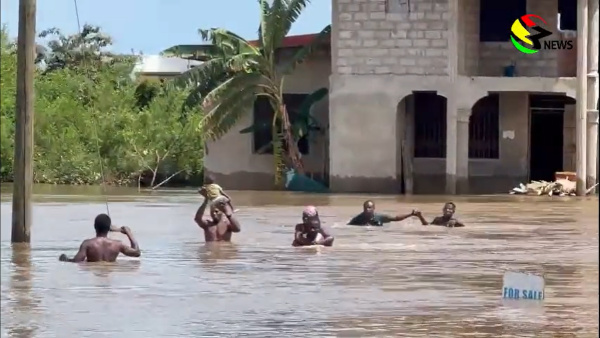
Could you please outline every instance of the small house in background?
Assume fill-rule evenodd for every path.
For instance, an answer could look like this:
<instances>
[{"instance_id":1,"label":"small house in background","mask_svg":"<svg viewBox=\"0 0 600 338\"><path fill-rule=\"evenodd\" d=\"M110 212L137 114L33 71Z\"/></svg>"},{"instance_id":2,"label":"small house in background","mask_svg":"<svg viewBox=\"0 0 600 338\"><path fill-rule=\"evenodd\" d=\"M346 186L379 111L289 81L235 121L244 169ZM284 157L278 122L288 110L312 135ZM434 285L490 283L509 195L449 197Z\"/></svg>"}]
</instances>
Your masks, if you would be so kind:
<instances>
[{"instance_id":1,"label":"small house in background","mask_svg":"<svg viewBox=\"0 0 600 338\"><path fill-rule=\"evenodd\" d=\"M158 55L142 55L134 67L131 76L141 80L152 79L162 79L175 77L202 63L201 61L191 60L181 58L169 57L165 57Z\"/></svg>"},{"instance_id":2,"label":"small house in background","mask_svg":"<svg viewBox=\"0 0 600 338\"><path fill-rule=\"evenodd\" d=\"M273 150L271 145L272 133L268 130L261 129L246 133L239 132L252 125L272 125L274 111L264 97L259 97L253 106L248 107L248 111L229 132L217 141L207 141L206 146L207 151L204 160L205 174L211 174L225 189L250 190L270 190L274 188L274 165ZM305 99L312 93L323 88L329 88L329 76L331 72L331 58L329 41L327 41L290 75L286 76L284 83L284 93L283 97L292 121ZM302 138L297 144L308 176L327 185L329 158L328 153L329 149L327 131L323 130L308 137ZM289 36L285 38L277 56L282 63L288 60L302 47L312 42L316 34ZM203 61L203 50L211 47L204 45L180 45L169 48L165 53ZM322 126L328 126L329 113L327 96L313 106L312 117Z\"/></svg>"}]
</instances>

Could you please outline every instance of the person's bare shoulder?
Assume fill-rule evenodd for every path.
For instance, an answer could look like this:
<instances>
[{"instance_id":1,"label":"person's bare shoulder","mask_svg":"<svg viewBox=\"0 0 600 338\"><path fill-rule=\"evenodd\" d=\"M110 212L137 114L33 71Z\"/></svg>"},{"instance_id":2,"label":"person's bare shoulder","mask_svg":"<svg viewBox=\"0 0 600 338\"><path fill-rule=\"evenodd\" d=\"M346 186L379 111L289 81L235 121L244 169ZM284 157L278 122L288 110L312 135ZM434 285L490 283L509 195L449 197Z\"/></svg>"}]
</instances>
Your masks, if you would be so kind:
<instances>
[{"instance_id":1,"label":"person's bare shoulder","mask_svg":"<svg viewBox=\"0 0 600 338\"><path fill-rule=\"evenodd\" d=\"M89 238L82 241L81 246L83 248L87 248L94 244L95 242L95 238Z\"/></svg>"}]
</instances>

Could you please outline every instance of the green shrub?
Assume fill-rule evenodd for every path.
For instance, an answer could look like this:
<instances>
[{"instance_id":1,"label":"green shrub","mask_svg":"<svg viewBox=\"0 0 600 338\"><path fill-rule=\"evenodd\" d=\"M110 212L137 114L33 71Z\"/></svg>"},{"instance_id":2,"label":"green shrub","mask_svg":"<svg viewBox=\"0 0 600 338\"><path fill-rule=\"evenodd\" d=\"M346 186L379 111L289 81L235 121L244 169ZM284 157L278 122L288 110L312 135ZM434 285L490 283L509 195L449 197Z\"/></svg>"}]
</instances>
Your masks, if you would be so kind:
<instances>
[{"instance_id":1,"label":"green shrub","mask_svg":"<svg viewBox=\"0 0 600 338\"><path fill-rule=\"evenodd\" d=\"M40 183L69 184L96 184L102 182L102 172L109 183L126 184L137 182L139 177L147 174L148 170L155 172L157 180L163 179L175 173L179 173L177 182L185 182L201 175L202 169L203 141L196 128L200 112L182 117L181 107L187 93L175 90L167 91L162 88L146 98L140 109L139 84L130 78L132 59L122 58L115 62L90 63L80 62L74 66L54 68L51 72L38 71L35 78L34 161L34 180ZM13 172L16 77L16 57L14 46L9 43L5 29L2 35L0 87L1 91L0 104L0 179L4 182L13 180Z\"/></svg>"}]
</instances>

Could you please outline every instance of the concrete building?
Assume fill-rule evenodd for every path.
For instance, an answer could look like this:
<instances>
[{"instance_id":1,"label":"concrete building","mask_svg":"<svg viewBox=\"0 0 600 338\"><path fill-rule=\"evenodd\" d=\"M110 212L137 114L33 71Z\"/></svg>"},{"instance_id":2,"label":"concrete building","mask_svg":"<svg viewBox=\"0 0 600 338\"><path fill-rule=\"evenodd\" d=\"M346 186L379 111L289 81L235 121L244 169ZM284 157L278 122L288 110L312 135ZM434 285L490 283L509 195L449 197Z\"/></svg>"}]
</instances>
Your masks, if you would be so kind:
<instances>
[{"instance_id":1,"label":"concrete building","mask_svg":"<svg viewBox=\"0 0 600 338\"><path fill-rule=\"evenodd\" d=\"M331 52L318 54L285 80L285 92L291 94L307 94L321 87L330 87L330 99L318 106L315 114L330 130L310 142L308 153L303 156L308 171L327 182L333 192L414 193L483 193L506 192L516 184L531 179L552 179L555 171L576 171L594 183L597 175L598 74L598 0L333 0ZM231 189L271 189L273 182L272 155L256 153L258 136L238 132L258 118L255 113L249 112L229 134L208 146L206 170L215 174L224 187ZM566 50L543 49L534 54L522 54L510 43L510 28L514 21L526 14L535 14L547 22L534 18L535 23L553 33L546 40L572 41L574 49ZM577 1L586 1L589 5L588 42L580 50L587 55L589 74L587 97L582 103L587 111L587 125L579 132L586 118L575 119L577 90ZM580 154L576 156L578 138Z\"/></svg>"}]
</instances>

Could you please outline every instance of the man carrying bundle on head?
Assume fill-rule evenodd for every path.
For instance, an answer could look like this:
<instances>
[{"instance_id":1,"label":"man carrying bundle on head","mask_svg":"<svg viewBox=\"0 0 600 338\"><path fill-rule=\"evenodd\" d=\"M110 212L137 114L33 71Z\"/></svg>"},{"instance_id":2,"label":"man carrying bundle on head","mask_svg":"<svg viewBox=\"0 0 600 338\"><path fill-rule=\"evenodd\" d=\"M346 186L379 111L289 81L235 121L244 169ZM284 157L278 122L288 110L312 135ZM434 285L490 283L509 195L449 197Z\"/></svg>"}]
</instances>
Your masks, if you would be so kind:
<instances>
[{"instance_id":1,"label":"man carrying bundle on head","mask_svg":"<svg viewBox=\"0 0 600 338\"><path fill-rule=\"evenodd\" d=\"M217 204L222 203L229 204L232 210L236 211L231 203L231 199L223 190L217 183L216 185L214 178L209 174L205 179L205 184L199 189L199 193L203 194L210 204ZM201 192L204 191L204 193Z\"/></svg>"},{"instance_id":2,"label":"man carrying bundle on head","mask_svg":"<svg viewBox=\"0 0 600 338\"><path fill-rule=\"evenodd\" d=\"M241 231L240 225L236 218L233 214L234 212L229 201L229 198L224 196L218 196L210 200L208 196L209 193L205 187L199 188L199 194L205 198L196 213L194 219L196 223L204 232L205 242L231 242L232 233L236 233ZM207 207L209 207L210 217L204 217L204 213Z\"/></svg>"}]
</instances>

